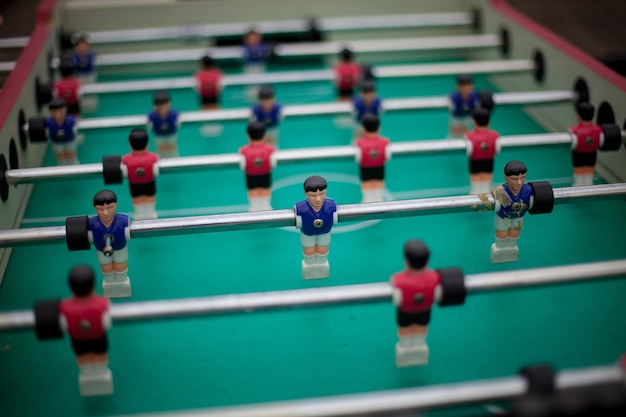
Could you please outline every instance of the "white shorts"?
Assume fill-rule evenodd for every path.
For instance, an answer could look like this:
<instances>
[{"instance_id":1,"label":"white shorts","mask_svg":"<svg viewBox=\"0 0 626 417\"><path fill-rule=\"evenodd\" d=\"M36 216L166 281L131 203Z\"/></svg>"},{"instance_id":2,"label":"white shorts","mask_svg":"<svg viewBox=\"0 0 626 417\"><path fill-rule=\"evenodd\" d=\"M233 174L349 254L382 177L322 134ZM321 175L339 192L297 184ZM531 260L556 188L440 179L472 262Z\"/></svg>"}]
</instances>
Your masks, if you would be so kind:
<instances>
[{"instance_id":1,"label":"white shorts","mask_svg":"<svg viewBox=\"0 0 626 417\"><path fill-rule=\"evenodd\" d=\"M52 143L52 146L54 153L75 152L76 152L77 146L77 145L76 141L70 141L72 142L58 143Z\"/></svg>"},{"instance_id":2,"label":"white shorts","mask_svg":"<svg viewBox=\"0 0 626 417\"><path fill-rule=\"evenodd\" d=\"M96 83L97 77L97 73L93 72L87 75L83 74L79 74L77 77L83 85Z\"/></svg>"},{"instance_id":3,"label":"white shorts","mask_svg":"<svg viewBox=\"0 0 626 417\"><path fill-rule=\"evenodd\" d=\"M508 219L504 219L497 215L494 215L495 219L494 223L496 231L507 231L510 229L521 230L523 226L523 217Z\"/></svg>"},{"instance_id":4,"label":"white shorts","mask_svg":"<svg viewBox=\"0 0 626 417\"><path fill-rule=\"evenodd\" d=\"M177 139L177 134L173 134L171 135L155 135L155 142L157 146L166 145L177 145L178 137Z\"/></svg>"},{"instance_id":5,"label":"white shorts","mask_svg":"<svg viewBox=\"0 0 626 417\"><path fill-rule=\"evenodd\" d=\"M117 263L124 263L128 262L128 249L126 245L124 248L118 250L114 250L113 253L110 257L105 256L103 252L98 250L96 251L97 255L98 261L101 265L105 264L109 264L114 262Z\"/></svg>"},{"instance_id":6,"label":"white shorts","mask_svg":"<svg viewBox=\"0 0 626 417\"><path fill-rule=\"evenodd\" d=\"M331 241L331 232L319 235L313 235L309 236L301 232L300 235L300 242L303 248L311 248L315 246L329 246Z\"/></svg>"},{"instance_id":7,"label":"white shorts","mask_svg":"<svg viewBox=\"0 0 626 417\"><path fill-rule=\"evenodd\" d=\"M244 67L244 72L247 74L257 74L264 73L266 67L265 63L253 63L255 64L249 63L251 64L246 64Z\"/></svg>"}]
</instances>

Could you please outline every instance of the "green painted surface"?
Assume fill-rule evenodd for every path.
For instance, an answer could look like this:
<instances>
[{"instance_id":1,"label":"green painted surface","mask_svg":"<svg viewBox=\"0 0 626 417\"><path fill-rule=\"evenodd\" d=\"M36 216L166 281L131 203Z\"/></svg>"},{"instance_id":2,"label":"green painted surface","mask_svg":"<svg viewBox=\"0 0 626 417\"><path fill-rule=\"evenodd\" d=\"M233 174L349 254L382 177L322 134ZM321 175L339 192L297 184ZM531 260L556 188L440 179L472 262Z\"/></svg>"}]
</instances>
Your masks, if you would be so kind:
<instances>
[{"instance_id":1,"label":"green painted surface","mask_svg":"<svg viewBox=\"0 0 626 417\"><path fill-rule=\"evenodd\" d=\"M0 416L95 416L221 406L429 385L511 375L525 364L548 361L559 369L612 363L626 347L626 333L619 318L626 314L626 281L613 281L504 291L471 296L463 307L435 308L428 341L432 352L429 366L397 370L394 364L395 324L392 303L361 304L119 324L110 331L110 354L115 386L113 397L80 398L77 387L77 371L68 339L39 343L31 331L0 333ZM129 244L133 301L381 282L402 268L401 246L407 238L422 238L432 250L431 267L461 266L468 274L624 258L626 253L624 199L602 202L557 206L552 215L528 216L520 242L520 261L514 264L491 265L488 251L493 238L492 213L468 213L342 224L335 227L331 247L331 279L306 283L300 277L300 249L295 228L136 239ZM30 308L35 300L68 296L65 277L72 264L86 262L98 269L94 251L69 253L62 244L14 249L0 293L1 310ZM246 210L243 173L225 169L160 176L157 209L167 217ZM387 164L387 188L394 199L463 195L469 190L466 156L459 154L398 157ZM358 170L353 162L315 162L278 166L274 172L273 208L289 208L303 197L301 184L309 174L322 174L329 182L329 196L340 204L359 203ZM90 198L104 186L96 179L36 185L25 216L25 226L61 225L66 215L94 214ZM508 159L521 159L528 165L528 180L551 180L557 186L569 186L571 171L569 150L562 145L502 152L495 160L496 181ZM337 128L333 116L285 119L280 130L282 149L350 144L351 129ZM394 141L444 138L448 119L444 110L414 112L389 112L382 117L383 133ZM220 138L201 137L200 124L183 125L179 137L182 156L234 152L245 143L245 122L228 122ZM98 162L103 155L126 153L128 129L87 130L79 155L82 163ZM453 76L403 80L379 80L382 98L443 95L453 87ZM277 86L277 97L285 104L332 101L334 96L329 82ZM151 92L101 97L101 112L86 117L147 113L150 108ZM492 127L504 135L542 132L517 106L495 111ZM173 92L175 106L184 111L196 110L197 100L190 90ZM227 90L223 107L247 106L243 87ZM109 187L118 193L121 213L132 211L126 184ZM477 88L490 87L485 77L476 77ZM50 149L44 164L55 164Z\"/></svg>"}]
</instances>

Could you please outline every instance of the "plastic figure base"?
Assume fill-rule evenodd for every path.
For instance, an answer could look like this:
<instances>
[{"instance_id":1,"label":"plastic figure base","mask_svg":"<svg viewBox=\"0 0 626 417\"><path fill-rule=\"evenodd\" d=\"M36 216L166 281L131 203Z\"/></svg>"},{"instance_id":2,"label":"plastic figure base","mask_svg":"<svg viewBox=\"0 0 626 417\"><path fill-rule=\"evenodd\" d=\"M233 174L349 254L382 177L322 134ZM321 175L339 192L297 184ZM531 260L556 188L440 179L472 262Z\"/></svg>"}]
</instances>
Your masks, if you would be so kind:
<instances>
[{"instance_id":1,"label":"plastic figure base","mask_svg":"<svg viewBox=\"0 0 626 417\"><path fill-rule=\"evenodd\" d=\"M79 374L79 390L81 395L84 396L113 395L113 387L112 374L109 368L102 366L103 369L99 369L91 371L92 373L85 374L83 373Z\"/></svg>"},{"instance_id":2,"label":"plastic figure base","mask_svg":"<svg viewBox=\"0 0 626 417\"><path fill-rule=\"evenodd\" d=\"M591 174L583 174L581 175L574 175L574 181L573 186L584 186L593 185L593 177L595 177Z\"/></svg>"},{"instance_id":3,"label":"plastic figure base","mask_svg":"<svg viewBox=\"0 0 626 417\"><path fill-rule=\"evenodd\" d=\"M383 191L382 189L380 190L373 190L363 191L362 194L362 203L382 202L384 199L383 195Z\"/></svg>"},{"instance_id":4,"label":"plastic figure base","mask_svg":"<svg viewBox=\"0 0 626 417\"><path fill-rule=\"evenodd\" d=\"M124 281L117 282L111 282L103 281L102 286L103 296L110 298L126 298L131 297L131 291L130 280L127 276Z\"/></svg>"},{"instance_id":5,"label":"plastic figure base","mask_svg":"<svg viewBox=\"0 0 626 417\"><path fill-rule=\"evenodd\" d=\"M265 197L261 197L257 198L250 198L249 200L249 204L248 211L252 212L255 211L267 211L272 210L270 199L271 198Z\"/></svg>"},{"instance_id":6,"label":"plastic figure base","mask_svg":"<svg viewBox=\"0 0 626 417\"><path fill-rule=\"evenodd\" d=\"M302 276L304 280L321 279L329 278L330 270L329 262L327 260L325 263L315 264L306 264L304 260L302 262Z\"/></svg>"},{"instance_id":7,"label":"plastic figure base","mask_svg":"<svg viewBox=\"0 0 626 417\"><path fill-rule=\"evenodd\" d=\"M472 182L471 185L470 194L487 194L491 192L491 190L492 184L488 182Z\"/></svg>"},{"instance_id":8,"label":"plastic figure base","mask_svg":"<svg viewBox=\"0 0 626 417\"><path fill-rule=\"evenodd\" d=\"M138 206L137 206L133 215L133 220L151 220L156 219L158 218L158 214L156 210L144 207Z\"/></svg>"},{"instance_id":9,"label":"plastic figure base","mask_svg":"<svg viewBox=\"0 0 626 417\"><path fill-rule=\"evenodd\" d=\"M408 367L413 366L424 365L428 363L429 359L429 349L427 345L404 347L400 346L400 343L397 343L395 347L396 359L396 367Z\"/></svg>"},{"instance_id":10,"label":"plastic figure base","mask_svg":"<svg viewBox=\"0 0 626 417\"><path fill-rule=\"evenodd\" d=\"M491 263L501 263L516 262L518 259L519 249L517 246L500 248L494 243L491 247Z\"/></svg>"}]
</instances>

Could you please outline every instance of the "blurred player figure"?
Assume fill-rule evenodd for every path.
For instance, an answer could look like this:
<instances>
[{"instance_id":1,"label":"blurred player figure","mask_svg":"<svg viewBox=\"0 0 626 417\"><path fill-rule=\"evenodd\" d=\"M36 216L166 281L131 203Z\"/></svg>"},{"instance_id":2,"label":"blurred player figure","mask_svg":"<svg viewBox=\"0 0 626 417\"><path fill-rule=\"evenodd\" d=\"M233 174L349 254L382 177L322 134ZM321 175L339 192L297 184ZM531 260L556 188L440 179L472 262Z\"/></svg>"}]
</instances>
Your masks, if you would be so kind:
<instances>
[{"instance_id":1,"label":"blurred player figure","mask_svg":"<svg viewBox=\"0 0 626 417\"><path fill-rule=\"evenodd\" d=\"M53 84L53 96L62 98L65 102L67 106L67 113L80 118L81 112L79 101L79 98L81 83L75 76L75 67L73 59L69 57L61 59L59 70L61 78Z\"/></svg>"},{"instance_id":2,"label":"blurred player figure","mask_svg":"<svg viewBox=\"0 0 626 417\"><path fill-rule=\"evenodd\" d=\"M391 157L390 143L389 139L380 136L380 123L379 118L371 114L367 114L362 118L363 135L355 143L357 148L356 159L360 169L360 173L362 196L362 203L377 202L383 201L383 197L385 186L384 180L385 174L385 164Z\"/></svg>"},{"instance_id":3,"label":"blurred player figure","mask_svg":"<svg viewBox=\"0 0 626 417\"><path fill-rule=\"evenodd\" d=\"M260 73L265 70L266 62L270 55L271 50L268 44L264 42L262 34L251 28L244 36L243 41L243 58L244 72L249 73Z\"/></svg>"},{"instance_id":4,"label":"blurred player figure","mask_svg":"<svg viewBox=\"0 0 626 417\"><path fill-rule=\"evenodd\" d=\"M594 124L593 120L595 109L593 105L589 103L581 103L576 107L578 124L569 130L576 139L572 142L572 160L574 176L574 186L593 185L593 180L598 149L602 146L604 138L602 128L598 125Z\"/></svg>"},{"instance_id":5,"label":"blurred player figure","mask_svg":"<svg viewBox=\"0 0 626 417\"><path fill-rule=\"evenodd\" d=\"M363 118L366 114L370 114L380 118L383 111L382 100L377 95L375 85L373 81L367 80L362 83L361 88L360 96L353 99L353 108L354 118L356 122L355 134L357 137L362 135L363 131L361 125Z\"/></svg>"},{"instance_id":6,"label":"blurred player figure","mask_svg":"<svg viewBox=\"0 0 626 417\"><path fill-rule=\"evenodd\" d=\"M153 132L158 153L162 158L175 157L179 156L178 147L178 130L180 126L180 112L172 108L169 94L166 92L157 92L154 97L154 102L155 108L148 114L148 126Z\"/></svg>"},{"instance_id":7,"label":"blurred player figure","mask_svg":"<svg viewBox=\"0 0 626 417\"><path fill-rule=\"evenodd\" d=\"M282 105L276 102L273 89L269 86L265 86L260 89L258 97L259 99L258 103L252 107L252 114L251 121L257 121L263 123L266 128L266 143L277 146L278 145L279 129L279 125L282 118Z\"/></svg>"},{"instance_id":8,"label":"blurred player figure","mask_svg":"<svg viewBox=\"0 0 626 417\"><path fill-rule=\"evenodd\" d=\"M201 60L202 69L196 74L196 88L200 97L203 110L210 110L219 108L219 101L222 88L222 84L223 72L217 68L215 61L212 57L205 55Z\"/></svg>"},{"instance_id":9,"label":"blurred player figure","mask_svg":"<svg viewBox=\"0 0 626 417\"><path fill-rule=\"evenodd\" d=\"M129 136L129 144L131 148L131 153L125 155L122 159L122 169L124 174L128 179L134 212L134 220L156 219L158 217L155 209L156 199L156 184L155 179L159 172L158 159L158 154L148 151L148 143L149 145L148 133L143 129L133 129Z\"/></svg>"},{"instance_id":10,"label":"blurred player figure","mask_svg":"<svg viewBox=\"0 0 626 417\"><path fill-rule=\"evenodd\" d=\"M248 145L240 148L238 152L242 155L241 166L246 175L246 185L249 204L249 211L271 210L271 171L276 166L275 155L275 147L266 143L266 129L264 124L260 122L250 122L247 127Z\"/></svg>"},{"instance_id":11,"label":"blurred player figure","mask_svg":"<svg viewBox=\"0 0 626 417\"><path fill-rule=\"evenodd\" d=\"M493 171L494 157L500 150L500 144L498 140L499 134L495 131L489 129L490 113L487 109L477 108L472 113L472 122L475 129L465 134L465 138L467 142L467 154L469 157L469 165L471 189L470 194L489 193L493 182Z\"/></svg>"},{"instance_id":12,"label":"blurred player figure","mask_svg":"<svg viewBox=\"0 0 626 417\"><path fill-rule=\"evenodd\" d=\"M361 67L353 61L355 55L348 48L344 48L340 53L340 60L334 67L335 80L334 81L337 88L339 99L341 101L351 101L356 85L359 83L361 76Z\"/></svg>"},{"instance_id":13,"label":"blurred player figure","mask_svg":"<svg viewBox=\"0 0 626 417\"><path fill-rule=\"evenodd\" d=\"M471 114L474 109L478 107L479 103L479 97L476 91L474 91L474 83L471 75L458 75L456 83L456 90L449 94L450 107L449 120L449 132L448 136L452 138L460 138L470 130L471 126Z\"/></svg>"},{"instance_id":14,"label":"blurred player figure","mask_svg":"<svg viewBox=\"0 0 626 417\"><path fill-rule=\"evenodd\" d=\"M73 56L75 65L76 75L81 81L84 84L90 84L95 82L97 77L96 70L96 54L91 49L88 35L84 34L76 34L72 39L74 47L74 52Z\"/></svg>"},{"instance_id":15,"label":"blurred player figure","mask_svg":"<svg viewBox=\"0 0 626 417\"><path fill-rule=\"evenodd\" d=\"M50 117L46 118L44 123L48 138L50 139L57 161L58 165L65 165L78 164L77 153L77 120L76 116L67 113L67 106L65 102L62 98L54 97L49 104Z\"/></svg>"}]
</instances>

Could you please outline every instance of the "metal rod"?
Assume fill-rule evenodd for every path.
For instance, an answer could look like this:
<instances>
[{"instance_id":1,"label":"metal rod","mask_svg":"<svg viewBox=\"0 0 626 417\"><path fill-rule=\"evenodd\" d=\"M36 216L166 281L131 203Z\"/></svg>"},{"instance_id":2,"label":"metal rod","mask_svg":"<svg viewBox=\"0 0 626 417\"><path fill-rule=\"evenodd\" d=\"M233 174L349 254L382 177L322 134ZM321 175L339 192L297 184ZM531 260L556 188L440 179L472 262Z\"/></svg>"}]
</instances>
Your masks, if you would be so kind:
<instances>
[{"instance_id":1,"label":"metal rod","mask_svg":"<svg viewBox=\"0 0 626 417\"><path fill-rule=\"evenodd\" d=\"M406 38L375 40L334 41L276 45L274 52L277 56L330 55L336 55L344 46L357 53L392 52L403 51L427 51L449 49L475 49L497 47L501 45L501 38L497 35L466 35L464 36L455 36L420 38ZM232 59L241 59L243 55L243 48L238 47L222 47L164 50L160 51L107 54L98 55L97 64L100 67L139 64L198 61L201 57L208 53L216 60ZM57 67L60 59L56 58L51 61L51 67Z\"/></svg>"},{"instance_id":2,"label":"metal rod","mask_svg":"<svg viewBox=\"0 0 626 417\"><path fill-rule=\"evenodd\" d=\"M569 102L576 98L576 93L565 90L551 90L547 91L498 93L493 94L494 105L518 105ZM211 122L241 120L248 120L251 116L251 110L247 108L239 108L210 111L184 112L180 116L181 123L198 122ZM352 103L338 102L336 103L328 103L285 106L282 111L283 116L288 117L305 116L329 114L352 114L353 108ZM443 95L434 97L406 98L384 100L383 105L385 111L433 109L449 107L449 99ZM132 127L145 125L147 121L147 116L138 115L85 119L78 121L78 128L82 130L119 127Z\"/></svg>"},{"instance_id":3,"label":"metal rod","mask_svg":"<svg viewBox=\"0 0 626 417\"><path fill-rule=\"evenodd\" d=\"M507 377L465 382L442 384L425 387L410 388L296 400L194 410L137 414L132 417L346 417L369 416L386 414L395 415L402 413L416 413L446 407L518 399L527 394L528 386L526 379L518 375ZM624 372L617 365L560 371L556 376L556 390L589 388L602 384L615 384L624 382Z\"/></svg>"},{"instance_id":4,"label":"metal rod","mask_svg":"<svg viewBox=\"0 0 626 417\"><path fill-rule=\"evenodd\" d=\"M28 43L29 41L29 37L14 37L12 38L4 38L0 39L0 48L2 49L17 48L21 48L25 47Z\"/></svg>"},{"instance_id":5,"label":"metal rod","mask_svg":"<svg viewBox=\"0 0 626 417\"><path fill-rule=\"evenodd\" d=\"M276 309L316 305L329 305L359 302L390 302L393 288L386 282L377 283L252 293L151 301L121 303L111 305L111 316L114 321L126 321L216 314L250 312L256 310ZM468 294L500 289L609 278L626 278L626 260L618 260L512 271L508 272L496 272L466 276L465 281ZM10 330L33 327L34 319L32 312L24 311L0 312L0 330Z\"/></svg>"},{"instance_id":6,"label":"metal rod","mask_svg":"<svg viewBox=\"0 0 626 417\"><path fill-rule=\"evenodd\" d=\"M133 239L144 237L257 229L295 226L295 214L293 209L226 214L138 221L131 222L130 232ZM448 196L446 197L374 203L342 205L337 208L338 219L340 223L346 222L436 214L493 211L495 200L492 194ZM560 188L554 189L555 205L586 201L593 201L601 199L622 198L626 195L626 183ZM25 245L63 243L65 239L65 227L44 227L40 228L17 229L0 231L0 247L12 247Z\"/></svg>"},{"instance_id":7,"label":"metal rod","mask_svg":"<svg viewBox=\"0 0 626 417\"><path fill-rule=\"evenodd\" d=\"M221 36L241 36L253 26L263 34L276 34L309 31L311 22L305 19L293 19L295 20L265 21L250 23L201 24L193 24L176 27L154 28L93 32L89 33L91 44L123 43L166 40L187 39L191 37L200 38L205 38ZM473 23L472 14L465 12L456 13L438 13L399 15L323 18L316 20L316 29L323 31L347 31L354 30L435 27L466 26Z\"/></svg>"},{"instance_id":8,"label":"metal rod","mask_svg":"<svg viewBox=\"0 0 626 417\"><path fill-rule=\"evenodd\" d=\"M460 73L481 74L490 74L533 71L535 62L528 60L518 60L508 61L498 60L496 61L467 62L440 64L429 64L390 66L373 68L373 75L377 78L413 77L441 75L452 75ZM127 92L184 89L193 88L197 85L194 77L164 79L112 82L83 85L80 90L80 95ZM310 70L308 71L289 71L272 73L225 75L222 80L222 86L273 84L319 81L330 81L334 79L334 70Z\"/></svg>"},{"instance_id":9,"label":"metal rod","mask_svg":"<svg viewBox=\"0 0 626 417\"><path fill-rule=\"evenodd\" d=\"M5 171L5 179L10 186L22 183L36 183L62 179L92 178L101 176L103 172L102 163L44 167L20 169L13 169ZM234 153L202 156L195 156L163 159L158 162L160 174L173 173L193 169L239 168L242 155ZM289 163L312 160L347 160L354 159L357 151L357 147L347 146L339 147L322 147L277 151L275 155L277 164ZM467 141L459 139L438 139L430 140L392 143L390 147L393 157L410 155L449 152L466 151ZM499 142L502 148L563 144L572 145L572 136L568 133L554 133L550 134L520 135L500 137Z\"/></svg>"},{"instance_id":10,"label":"metal rod","mask_svg":"<svg viewBox=\"0 0 626 417\"><path fill-rule=\"evenodd\" d=\"M0 71L3 72L8 72L13 71L14 67L15 69L16 62L14 61L8 61L4 62L0 62Z\"/></svg>"}]
</instances>

